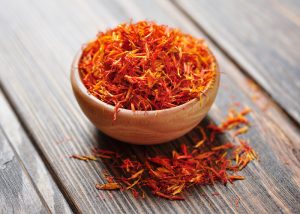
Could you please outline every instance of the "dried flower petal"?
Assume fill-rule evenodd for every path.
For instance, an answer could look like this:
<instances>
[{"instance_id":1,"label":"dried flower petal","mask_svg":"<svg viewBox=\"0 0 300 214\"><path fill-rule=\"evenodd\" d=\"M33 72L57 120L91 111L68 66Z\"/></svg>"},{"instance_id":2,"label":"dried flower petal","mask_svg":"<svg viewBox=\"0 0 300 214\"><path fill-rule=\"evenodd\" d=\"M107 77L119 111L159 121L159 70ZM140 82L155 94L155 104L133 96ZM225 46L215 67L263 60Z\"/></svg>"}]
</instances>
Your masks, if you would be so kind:
<instances>
[{"instance_id":1,"label":"dried flower petal","mask_svg":"<svg viewBox=\"0 0 300 214\"><path fill-rule=\"evenodd\" d=\"M96 184L96 188L100 190L116 190L121 189L121 186L117 183L108 183L104 184Z\"/></svg>"},{"instance_id":2,"label":"dried flower petal","mask_svg":"<svg viewBox=\"0 0 300 214\"><path fill-rule=\"evenodd\" d=\"M74 158L80 160L86 161L93 160L97 160L97 158L93 156L89 155L76 155L76 154L69 157Z\"/></svg>"}]
</instances>

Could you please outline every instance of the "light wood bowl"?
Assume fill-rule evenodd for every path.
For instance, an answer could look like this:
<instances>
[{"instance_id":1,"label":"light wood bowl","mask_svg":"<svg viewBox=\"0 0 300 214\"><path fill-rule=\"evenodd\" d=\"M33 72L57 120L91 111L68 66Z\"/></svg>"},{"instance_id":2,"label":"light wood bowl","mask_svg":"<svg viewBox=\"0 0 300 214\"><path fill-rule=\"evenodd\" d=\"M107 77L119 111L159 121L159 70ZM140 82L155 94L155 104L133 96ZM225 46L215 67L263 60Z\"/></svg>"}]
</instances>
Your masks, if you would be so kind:
<instances>
[{"instance_id":1,"label":"light wood bowl","mask_svg":"<svg viewBox=\"0 0 300 214\"><path fill-rule=\"evenodd\" d=\"M82 110L89 120L100 130L104 133L114 138L124 142L135 144L147 145L164 143L173 140L182 136L194 128L206 115L214 101L219 87L220 75L217 65L217 70L215 78L211 84L200 99L194 99L186 103L179 106L163 110L147 111L134 111L121 108L117 114L117 119L113 122L113 116L115 107L100 100L88 93L88 91L81 80L78 69L78 65L82 52L80 51L76 56L73 62L71 70L71 83L76 98Z\"/></svg>"}]
</instances>

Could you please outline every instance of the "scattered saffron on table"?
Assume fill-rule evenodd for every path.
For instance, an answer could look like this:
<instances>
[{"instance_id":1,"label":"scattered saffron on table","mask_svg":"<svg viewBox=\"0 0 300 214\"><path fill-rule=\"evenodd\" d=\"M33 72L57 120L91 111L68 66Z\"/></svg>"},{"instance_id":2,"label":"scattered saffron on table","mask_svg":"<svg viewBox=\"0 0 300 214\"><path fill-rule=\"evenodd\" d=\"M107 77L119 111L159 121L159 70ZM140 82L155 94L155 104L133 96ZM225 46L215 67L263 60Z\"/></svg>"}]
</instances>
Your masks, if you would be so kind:
<instances>
[{"instance_id":1,"label":"scattered saffron on table","mask_svg":"<svg viewBox=\"0 0 300 214\"><path fill-rule=\"evenodd\" d=\"M130 109L134 111L139 110L145 111L150 110L159 110L174 107L185 103L195 98L200 98L203 93L208 89L215 78L217 70L216 60L202 39L197 39L190 35L182 33L180 30L163 25L159 25L154 22L146 21L141 21L136 23L120 24L115 28L99 33L96 39L85 45L79 64L79 70L81 78L89 93L104 102L115 106L115 120L119 108Z\"/></svg>"},{"instance_id":2,"label":"scattered saffron on table","mask_svg":"<svg viewBox=\"0 0 300 214\"><path fill-rule=\"evenodd\" d=\"M235 199L235 200L234 204L235 202L235 207L238 208L239 206L240 199L237 195Z\"/></svg>"},{"instance_id":3,"label":"scattered saffron on table","mask_svg":"<svg viewBox=\"0 0 300 214\"><path fill-rule=\"evenodd\" d=\"M212 195L216 196L220 196L220 193L216 192L213 192Z\"/></svg>"},{"instance_id":4,"label":"scattered saffron on table","mask_svg":"<svg viewBox=\"0 0 300 214\"><path fill-rule=\"evenodd\" d=\"M211 135L219 135L231 131L239 130L241 126L249 125L249 122L245 116L251 111L249 110L238 111L232 108L228 114L227 119L219 125L210 125L195 128L200 131L202 140L194 142L194 145L190 145L182 144L179 150L173 150L169 156L146 156L144 161L139 161L135 159L123 158L122 155L115 151L96 149L91 150L93 155L87 156L74 155L70 157L82 160L94 160L94 158L99 158L103 161L109 161L111 166L117 170L122 170L121 175L112 176L107 172L103 173L108 183L102 184L96 184L96 188L100 190L116 190L131 191L134 197L145 197L145 187L154 195L171 200L183 200L184 198L182 194L185 190L193 186L213 185L217 183L225 184L232 183L238 180L245 180L243 176L237 174L252 161L258 158L257 154L249 145L246 140L234 137L232 142L228 142L217 146L217 137L213 138L214 142L211 142ZM218 195L216 192L212 194Z\"/></svg>"},{"instance_id":5,"label":"scattered saffron on table","mask_svg":"<svg viewBox=\"0 0 300 214\"><path fill-rule=\"evenodd\" d=\"M94 156L88 155L76 155L76 154L69 157L74 158L80 160L88 161L92 160L96 160L98 159Z\"/></svg>"},{"instance_id":6,"label":"scattered saffron on table","mask_svg":"<svg viewBox=\"0 0 300 214\"><path fill-rule=\"evenodd\" d=\"M95 187L100 190L116 190L121 189L121 186L117 183L108 183L104 184L96 184Z\"/></svg>"}]
</instances>

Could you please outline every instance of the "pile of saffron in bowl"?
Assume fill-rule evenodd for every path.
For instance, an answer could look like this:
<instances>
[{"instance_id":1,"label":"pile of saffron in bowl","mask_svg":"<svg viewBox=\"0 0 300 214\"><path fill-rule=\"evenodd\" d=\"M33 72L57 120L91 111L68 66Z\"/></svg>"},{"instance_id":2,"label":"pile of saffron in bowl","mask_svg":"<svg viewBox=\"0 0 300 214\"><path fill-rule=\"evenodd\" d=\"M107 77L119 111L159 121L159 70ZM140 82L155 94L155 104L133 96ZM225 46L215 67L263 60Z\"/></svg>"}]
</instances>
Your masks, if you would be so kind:
<instances>
[{"instance_id":1,"label":"pile of saffron in bowl","mask_svg":"<svg viewBox=\"0 0 300 214\"><path fill-rule=\"evenodd\" d=\"M147 21L142 21L135 23L127 23L121 24L116 27L105 32L100 32L95 39L84 46L82 55L78 65L81 78L89 93L105 103L115 106L116 114L119 108L144 111L165 109L178 106L187 102L195 98L200 98L203 93L210 87L215 78L217 70L216 62L214 57L203 40L184 33L177 29Z\"/></svg>"}]
</instances>

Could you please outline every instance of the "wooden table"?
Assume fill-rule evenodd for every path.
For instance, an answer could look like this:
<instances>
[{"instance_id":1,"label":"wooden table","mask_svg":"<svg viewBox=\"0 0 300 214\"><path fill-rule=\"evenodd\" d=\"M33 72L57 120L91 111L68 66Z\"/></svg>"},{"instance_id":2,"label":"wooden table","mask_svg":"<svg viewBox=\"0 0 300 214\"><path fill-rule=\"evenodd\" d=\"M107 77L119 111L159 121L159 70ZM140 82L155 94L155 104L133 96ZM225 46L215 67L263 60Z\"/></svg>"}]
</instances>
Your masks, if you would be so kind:
<instances>
[{"instance_id":1,"label":"wooden table","mask_svg":"<svg viewBox=\"0 0 300 214\"><path fill-rule=\"evenodd\" d=\"M300 5L298 0L281 1L277 0L254 0L250 1L224 0L207 1L203 0L178 0L174 1L158 0L129 1L121 0L95 0L81 1L77 0L43 1L2 0L0 6L0 64L1 68L0 119L0 213L158 213L207 213L211 212L270 213L300 212L300 135L299 130L300 114ZM145 199L136 199L128 192L102 192L95 189L95 183L105 182L102 171L107 167L103 162L83 162L68 158L71 154L89 154L91 147L109 147L121 149L127 154L138 154L146 147L138 146L131 146L117 142L99 132L85 117L77 105L71 89L69 77L71 63L76 52L83 43L94 37L97 32L131 19L136 20L150 19L179 28L195 36L205 38L218 59L222 73L222 80L218 96L206 120L220 123L231 103L239 102L254 109L250 117L252 125L250 132L246 136L261 159L250 164L241 173L247 179L226 187L217 185L189 189L186 201L170 201L148 195ZM179 143L188 142L191 133L171 143L159 146L147 147L147 150L163 151L178 147ZM218 192L221 196L214 196L212 192ZM238 207L233 203L239 198Z\"/></svg>"}]
</instances>

